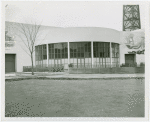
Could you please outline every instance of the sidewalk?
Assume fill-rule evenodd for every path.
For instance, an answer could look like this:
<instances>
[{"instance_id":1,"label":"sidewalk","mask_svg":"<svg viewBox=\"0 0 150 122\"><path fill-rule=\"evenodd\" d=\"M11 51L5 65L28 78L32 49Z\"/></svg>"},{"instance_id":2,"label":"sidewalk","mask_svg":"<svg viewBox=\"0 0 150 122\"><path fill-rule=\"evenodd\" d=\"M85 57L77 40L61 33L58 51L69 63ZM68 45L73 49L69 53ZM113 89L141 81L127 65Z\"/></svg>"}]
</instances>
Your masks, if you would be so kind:
<instances>
[{"instance_id":1,"label":"sidewalk","mask_svg":"<svg viewBox=\"0 0 150 122\"><path fill-rule=\"evenodd\" d=\"M31 73L32 72L19 72L15 73L9 73L5 74L5 79L13 79L24 78L22 79L33 78L43 77L50 76L55 76L62 75L62 77L65 73L66 75L66 72L35 72L33 76Z\"/></svg>"},{"instance_id":2,"label":"sidewalk","mask_svg":"<svg viewBox=\"0 0 150 122\"><path fill-rule=\"evenodd\" d=\"M50 73L46 72L44 73L35 73L35 75L31 75L31 73L15 73L15 75L13 74L14 75L9 74L11 75L5 75L5 80L9 80L13 79L11 80L19 79L17 80L22 79L28 79L41 78L54 79L58 79L56 78L61 79L61 78L64 79L111 79L116 78L114 79L119 78L144 78L145 76L145 74L69 74L65 72L64 74L64 72L52 73L54 72Z\"/></svg>"},{"instance_id":3,"label":"sidewalk","mask_svg":"<svg viewBox=\"0 0 150 122\"><path fill-rule=\"evenodd\" d=\"M130 78L141 77L145 77L145 74L64 74L64 75L50 76L45 76L48 78Z\"/></svg>"}]
</instances>

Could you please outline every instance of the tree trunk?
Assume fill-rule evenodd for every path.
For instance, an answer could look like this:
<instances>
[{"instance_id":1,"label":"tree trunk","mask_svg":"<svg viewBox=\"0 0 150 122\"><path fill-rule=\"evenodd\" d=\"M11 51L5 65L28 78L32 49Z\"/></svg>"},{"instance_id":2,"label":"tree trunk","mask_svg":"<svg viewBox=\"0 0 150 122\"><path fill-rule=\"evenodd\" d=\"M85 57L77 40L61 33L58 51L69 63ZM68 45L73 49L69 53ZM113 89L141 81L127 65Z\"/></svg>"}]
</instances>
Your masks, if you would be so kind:
<instances>
[{"instance_id":1,"label":"tree trunk","mask_svg":"<svg viewBox=\"0 0 150 122\"><path fill-rule=\"evenodd\" d=\"M32 71L32 75L34 75L34 71L33 60L33 54L31 54L31 56L32 68L31 67Z\"/></svg>"}]
</instances>

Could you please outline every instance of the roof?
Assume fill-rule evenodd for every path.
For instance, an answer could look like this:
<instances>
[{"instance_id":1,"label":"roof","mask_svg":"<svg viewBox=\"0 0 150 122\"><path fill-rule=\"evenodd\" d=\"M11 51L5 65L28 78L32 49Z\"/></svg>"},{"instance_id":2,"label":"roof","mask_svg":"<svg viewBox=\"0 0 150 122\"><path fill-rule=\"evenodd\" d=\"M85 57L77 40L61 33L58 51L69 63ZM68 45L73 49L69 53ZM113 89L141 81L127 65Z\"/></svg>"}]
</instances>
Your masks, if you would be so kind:
<instances>
[{"instance_id":1,"label":"roof","mask_svg":"<svg viewBox=\"0 0 150 122\"><path fill-rule=\"evenodd\" d=\"M67 42L71 42L88 41L96 41L107 42L111 42L120 43L120 31L114 30L114 29L99 27L65 27L67 28L61 27L43 26L41 26L39 34L39 37L36 43L36 45L48 44L51 43ZM17 24L18 23L10 22L6 22L6 25L10 26L11 25Z\"/></svg>"},{"instance_id":2,"label":"roof","mask_svg":"<svg viewBox=\"0 0 150 122\"><path fill-rule=\"evenodd\" d=\"M120 32L116 30L106 28L96 27L73 27L63 28L59 27L57 28L53 28L49 27L51 28L43 29L43 31L44 35L42 36L40 41L38 41L37 45L42 44L52 43L67 42L89 41L98 41L111 42L115 42L119 43L120 37Z\"/></svg>"}]
</instances>

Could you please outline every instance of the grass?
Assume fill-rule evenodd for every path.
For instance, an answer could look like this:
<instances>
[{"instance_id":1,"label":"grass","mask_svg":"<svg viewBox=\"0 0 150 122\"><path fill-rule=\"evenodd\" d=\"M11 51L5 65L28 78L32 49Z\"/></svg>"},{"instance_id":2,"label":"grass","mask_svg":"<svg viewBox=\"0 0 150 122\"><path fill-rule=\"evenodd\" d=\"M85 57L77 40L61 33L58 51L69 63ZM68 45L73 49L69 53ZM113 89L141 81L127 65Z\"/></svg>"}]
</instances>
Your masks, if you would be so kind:
<instances>
[{"instance_id":1,"label":"grass","mask_svg":"<svg viewBox=\"0 0 150 122\"><path fill-rule=\"evenodd\" d=\"M44 79L46 80L36 79L31 79L29 80L15 81L9 82L5 82L5 116L8 117L144 117L144 81L133 79L126 79L122 80L118 79L108 80L97 79L89 80L52 80Z\"/></svg>"}]
</instances>

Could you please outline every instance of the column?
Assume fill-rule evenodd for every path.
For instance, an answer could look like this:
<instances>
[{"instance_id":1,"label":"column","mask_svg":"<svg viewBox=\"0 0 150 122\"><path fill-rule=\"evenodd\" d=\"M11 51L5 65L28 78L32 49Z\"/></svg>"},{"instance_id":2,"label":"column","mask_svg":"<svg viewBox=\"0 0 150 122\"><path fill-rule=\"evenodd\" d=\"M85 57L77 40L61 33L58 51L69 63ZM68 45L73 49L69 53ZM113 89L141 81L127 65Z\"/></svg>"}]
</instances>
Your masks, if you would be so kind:
<instances>
[{"instance_id":1,"label":"column","mask_svg":"<svg viewBox=\"0 0 150 122\"><path fill-rule=\"evenodd\" d=\"M111 42L110 43L110 67L112 67L112 53Z\"/></svg>"},{"instance_id":2,"label":"column","mask_svg":"<svg viewBox=\"0 0 150 122\"><path fill-rule=\"evenodd\" d=\"M68 41L68 66L70 63L70 46ZM69 67L68 68L69 70Z\"/></svg>"},{"instance_id":3,"label":"column","mask_svg":"<svg viewBox=\"0 0 150 122\"><path fill-rule=\"evenodd\" d=\"M34 61L35 65L34 65L36 68L37 56L37 49L35 45L35 53L32 54L35 54L35 60ZM34 58L34 55L33 56ZM15 58L15 60L16 60L16 59ZM16 64L15 65L16 67ZM16 69L16 68L15 67L15 69Z\"/></svg>"},{"instance_id":4,"label":"column","mask_svg":"<svg viewBox=\"0 0 150 122\"><path fill-rule=\"evenodd\" d=\"M93 60L93 41L91 41L91 56L92 64L91 64L93 68L94 63Z\"/></svg>"},{"instance_id":5,"label":"column","mask_svg":"<svg viewBox=\"0 0 150 122\"><path fill-rule=\"evenodd\" d=\"M47 68L49 65L49 49L48 44L46 44L47 48L46 47L47 51Z\"/></svg>"},{"instance_id":6,"label":"column","mask_svg":"<svg viewBox=\"0 0 150 122\"><path fill-rule=\"evenodd\" d=\"M119 62L119 68L121 64L120 63L120 53L121 55L120 50L120 43L119 46L119 53L118 51L119 55L119 60L118 64Z\"/></svg>"},{"instance_id":7,"label":"column","mask_svg":"<svg viewBox=\"0 0 150 122\"><path fill-rule=\"evenodd\" d=\"M41 45L41 49L42 55L41 54L42 58L42 69L43 67L43 45Z\"/></svg>"}]
</instances>

